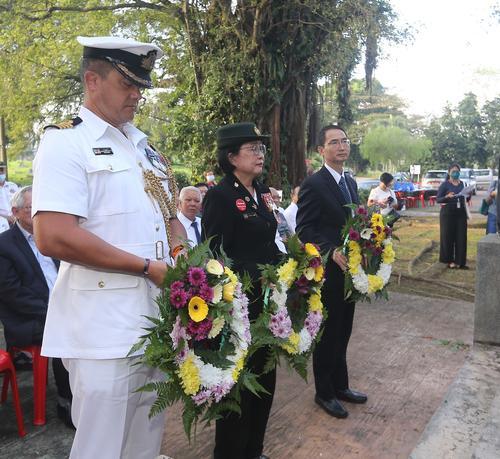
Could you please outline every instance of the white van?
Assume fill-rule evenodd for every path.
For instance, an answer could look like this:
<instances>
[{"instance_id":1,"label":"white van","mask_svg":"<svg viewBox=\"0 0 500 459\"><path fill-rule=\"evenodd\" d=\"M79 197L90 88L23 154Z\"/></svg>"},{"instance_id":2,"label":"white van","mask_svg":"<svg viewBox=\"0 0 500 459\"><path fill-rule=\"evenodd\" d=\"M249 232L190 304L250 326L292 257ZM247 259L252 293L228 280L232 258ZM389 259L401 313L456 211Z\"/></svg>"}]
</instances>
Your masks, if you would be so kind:
<instances>
[{"instance_id":1,"label":"white van","mask_svg":"<svg viewBox=\"0 0 500 459\"><path fill-rule=\"evenodd\" d=\"M490 185L493 181L496 178L492 169L473 169L475 177L477 189L488 189Z\"/></svg>"}]
</instances>

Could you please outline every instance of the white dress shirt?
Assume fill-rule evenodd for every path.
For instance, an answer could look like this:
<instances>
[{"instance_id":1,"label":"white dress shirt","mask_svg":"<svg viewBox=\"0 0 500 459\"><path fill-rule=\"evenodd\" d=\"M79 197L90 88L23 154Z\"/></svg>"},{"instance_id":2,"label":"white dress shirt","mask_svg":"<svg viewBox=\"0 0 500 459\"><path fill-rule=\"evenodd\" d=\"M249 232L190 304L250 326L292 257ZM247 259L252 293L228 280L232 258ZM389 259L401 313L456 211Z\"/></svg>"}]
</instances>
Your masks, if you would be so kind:
<instances>
[{"instance_id":1,"label":"white dress shirt","mask_svg":"<svg viewBox=\"0 0 500 459\"><path fill-rule=\"evenodd\" d=\"M195 231L192 225L193 221L188 218L180 211L176 214L178 219L184 227L186 231L188 241L192 247L198 245ZM200 235L201 236L201 217L195 217L195 221Z\"/></svg>"},{"instance_id":2,"label":"white dress shirt","mask_svg":"<svg viewBox=\"0 0 500 459\"><path fill-rule=\"evenodd\" d=\"M49 291L49 296L51 293L57 277L57 269L53 259L42 254L38 249L32 234L27 231L17 222L16 223L18 227L26 239L36 258L41 268L43 273L46 280Z\"/></svg>"},{"instance_id":3,"label":"white dress shirt","mask_svg":"<svg viewBox=\"0 0 500 459\"><path fill-rule=\"evenodd\" d=\"M286 209L285 208L284 215L287 221L289 227L292 232L295 233L296 225L296 218L298 207L296 203L292 202L291 203Z\"/></svg>"}]
</instances>

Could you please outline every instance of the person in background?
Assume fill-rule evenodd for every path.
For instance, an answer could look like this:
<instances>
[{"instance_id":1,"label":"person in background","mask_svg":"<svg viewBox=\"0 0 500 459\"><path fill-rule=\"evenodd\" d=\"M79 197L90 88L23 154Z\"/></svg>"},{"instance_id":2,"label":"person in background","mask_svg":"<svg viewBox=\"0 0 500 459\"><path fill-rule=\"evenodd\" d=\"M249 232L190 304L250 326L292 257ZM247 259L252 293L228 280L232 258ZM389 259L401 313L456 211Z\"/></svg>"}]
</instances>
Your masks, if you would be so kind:
<instances>
[{"instance_id":1,"label":"person in background","mask_svg":"<svg viewBox=\"0 0 500 459\"><path fill-rule=\"evenodd\" d=\"M0 233L9 229L10 225L14 224L14 217L11 210L11 205L10 203L13 196L18 190L18 186L14 183L6 180L6 172L7 170L5 162L0 162Z\"/></svg>"},{"instance_id":2,"label":"person in background","mask_svg":"<svg viewBox=\"0 0 500 459\"><path fill-rule=\"evenodd\" d=\"M263 303L259 264L276 264L279 260L279 251L275 241L277 223L273 213L273 202L269 188L258 181L264 166L266 148L262 141L269 137L261 135L254 123L237 123L221 127L217 132L218 162L225 175L217 186L209 190L205 198L202 222L204 238L212 238L209 245L216 254L222 249L233 261L233 269L240 275L247 273L253 282L249 295L249 318L254 321L262 311ZM267 392L257 396L244 388L241 392L241 415L236 413L221 413L221 418L216 421L216 429L214 459L264 459L268 457L263 454L264 437L275 390L276 372L275 368L262 375L268 355L268 348L260 348L249 358L248 366L252 372L259 375L257 379Z\"/></svg>"},{"instance_id":3,"label":"person in background","mask_svg":"<svg viewBox=\"0 0 500 459\"><path fill-rule=\"evenodd\" d=\"M209 189L207 184L202 182L198 182L200 183L197 183L193 186L200 190L202 201L202 202L208 190Z\"/></svg>"},{"instance_id":4,"label":"person in background","mask_svg":"<svg viewBox=\"0 0 500 459\"><path fill-rule=\"evenodd\" d=\"M213 172L214 171L207 171L205 175L206 179L206 184L208 188L211 188L217 185L217 183L215 180L215 176Z\"/></svg>"},{"instance_id":5,"label":"person in background","mask_svg":"<svg viewBox=\"0 0 500 459\"><path fill-rule=\"evenodd\" d=\"M60 261L42 255L36 245L33 235L33 224L31 215L32 197L32 186L27 186L18 190L12 198L12 211L15 221L13 227L0 235L0 320L3 324L7 348L15 346L19 347L35 345L41 346L49 298L56 280ZM71 417L71 405L72 397L68 374L60 358L52 358L52 364L57 390L57 415L69 427L73 428ZM27 354L19 353L15 358L15 364L20 359L27 359Z\"/></svg>"},{"instance_id":6,"label":"person in background","mask_svg":"<svg viewBox=\"0 0 500 459\"><path fill-rule=\"evenodd\" d=\"M177 214L177 218L185 228L189 243L192 247L198 245L201 241L201 218L197 216L200 211L202 203L202 198L200 190L192 185L181 189L179 196L179 210Z\"/></svg>"},{"instance_id":7,"label":"person in background","mask_svg":"<svg viewBox=\"0 0 500 459\"><path fill-rule=\"evenodd\" d=\"M301 187L297 186L293 188L290 205L285 209L283 213L287 222L289 228L292 234L296 233L295 232L296 224L296 218L298 207L297 205L300 188Z\"/></svg>"},{"instance_id":8,"label":"person in background","mask_svg":"<svg viewBox=\"0 0 500 459\"><path fill-rule=\"evenodd\" d=\"M380 184L371 190L368 200L367 205L370 206L376 205L380 207L380 211L383 216L389 215L393 209L397 209L398 203L394 192L392 188L394 183L394 177L389 173L385 172L380 175Z\"/></svg>"},{"instance_id":9,"label":"person in background","mask_svg":"<svg viewBox=\"0 0 500 459\"><path fill-rule=\"evenodd\" d=\"M497 192L498 178L492 182L492 183L488 190L488 196L487 200L490 204L488 210L487 223L486 234L493 233L497 233Z\"/></svg>"},{"instance_id":10,"label":"person in background","mask_svg":"<svg viewBox=\"0 0 500 459\"><path fill-rule=\"evenodd\" d=\"M284 210L281 206L281 194L276 188L270 187L272 202L273 212L277 222L278 226L277 225L276 241L275 241L279 249L282 253L286 253L286 249L285 244L286 240L290 237L292 233L289 227L286 219L284 215Z\"/></svg>"},{"instance_id":11,"label":"person in background","mask_svg":"<svg viewBox=\"0 0 500 459\"><path fill-rule=\"evenodd\" d=\"M460 268L461 269L468 269L466 262L467 236L467 223L466 202L465 197L459 193L464 189L464 185L460 178L460 166L457 164L452 164L448 170L448 177L439 187L436 201L441 204L440 217L440 253L439 262L447 264L450 269Z\"/></svg>"}]
</instances>

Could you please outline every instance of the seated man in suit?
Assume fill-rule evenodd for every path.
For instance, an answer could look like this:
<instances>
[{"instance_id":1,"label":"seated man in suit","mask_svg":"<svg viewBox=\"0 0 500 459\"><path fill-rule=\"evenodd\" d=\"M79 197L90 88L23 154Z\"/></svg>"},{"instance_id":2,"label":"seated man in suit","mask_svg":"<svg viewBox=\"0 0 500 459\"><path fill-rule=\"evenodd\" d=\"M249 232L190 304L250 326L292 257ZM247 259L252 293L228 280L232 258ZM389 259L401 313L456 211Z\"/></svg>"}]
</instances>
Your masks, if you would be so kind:
<instances>
[{"instance_id":1,"label":"seated man in suit","mask_svg":"<svg viewBox=\"0 0 500 459\"><path fill-rule=\"evenodd\" d=\"M56 280L59 262L43 255L38 251L33 236L33 227L31 215L31 206L32 196L31 185L17 191L11 199L12 211L15 218L15 223L12 228L0 234L0 319L3 324L7 347L16 346L24 346L41 344L47 310L49 295ZM71 418L71 402L72 396L69 384L68 374L60 359L53 359L52 363L58 394L57 414L68 426L72 427Z\"/></svg>"}]
</instances>

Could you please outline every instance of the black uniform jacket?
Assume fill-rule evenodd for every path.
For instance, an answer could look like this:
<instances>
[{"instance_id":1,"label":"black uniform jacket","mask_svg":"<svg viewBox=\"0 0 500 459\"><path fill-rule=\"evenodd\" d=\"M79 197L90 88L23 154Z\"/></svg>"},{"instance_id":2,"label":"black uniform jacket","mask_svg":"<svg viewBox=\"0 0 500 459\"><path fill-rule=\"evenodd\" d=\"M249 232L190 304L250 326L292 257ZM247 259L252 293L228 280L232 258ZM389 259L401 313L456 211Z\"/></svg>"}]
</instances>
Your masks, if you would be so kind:
<instances>
[{"instance_id":1,"label":"black uniform jacket","mask_svg":"<svg viewBox=\"0 0 500 459\"><path fill-rule=\"evenodd\" d=\"M271 203L271 197L269 188L254 180L254 185L257 195L257 202L233 174L227 174L218 185L208 191L203 202L203 212L202 221L203 239L213 238L211 242L211 248L217 253L220 246L233 261L233 269L241 274L246 270L255 282L261 276L256 264L277 263L279 256L279 250L275 243L277 223L272 210L265 202Z\"/></svg>"},{"instance_id":2,"label":"black uniform jacket","mask_svg":"<svg viewBox=\"0 0 500 459\"><path fill-rule=\"evenodd\" d=\"M44 274L28 242L16 224L12 228L0 234L0 320L3 324L6 342L10 346L21 346L34 344L41 339L46 316L49 296L49 291ZM59 267L59 260L54 260L55 266Z\"/></svg>"},{"instance_id":3,"label":"black uniform jacket","mask_svg":"<svg viewBox=\"0 0 500 459\"><path fill-rule=\"evenodd\" d=\"M329 171L323 166L320 170L305 180L301 186L299 195L297 217L296 216L297 226L296 230L302 243L312 242L319 245L323 254L343 244L341 237L342 228L351 209L344 207L346 201L337 183ZM346 183L349 189L353 203L359 204L356 181L345 173Z\"/></svg>"}]
</instances>

